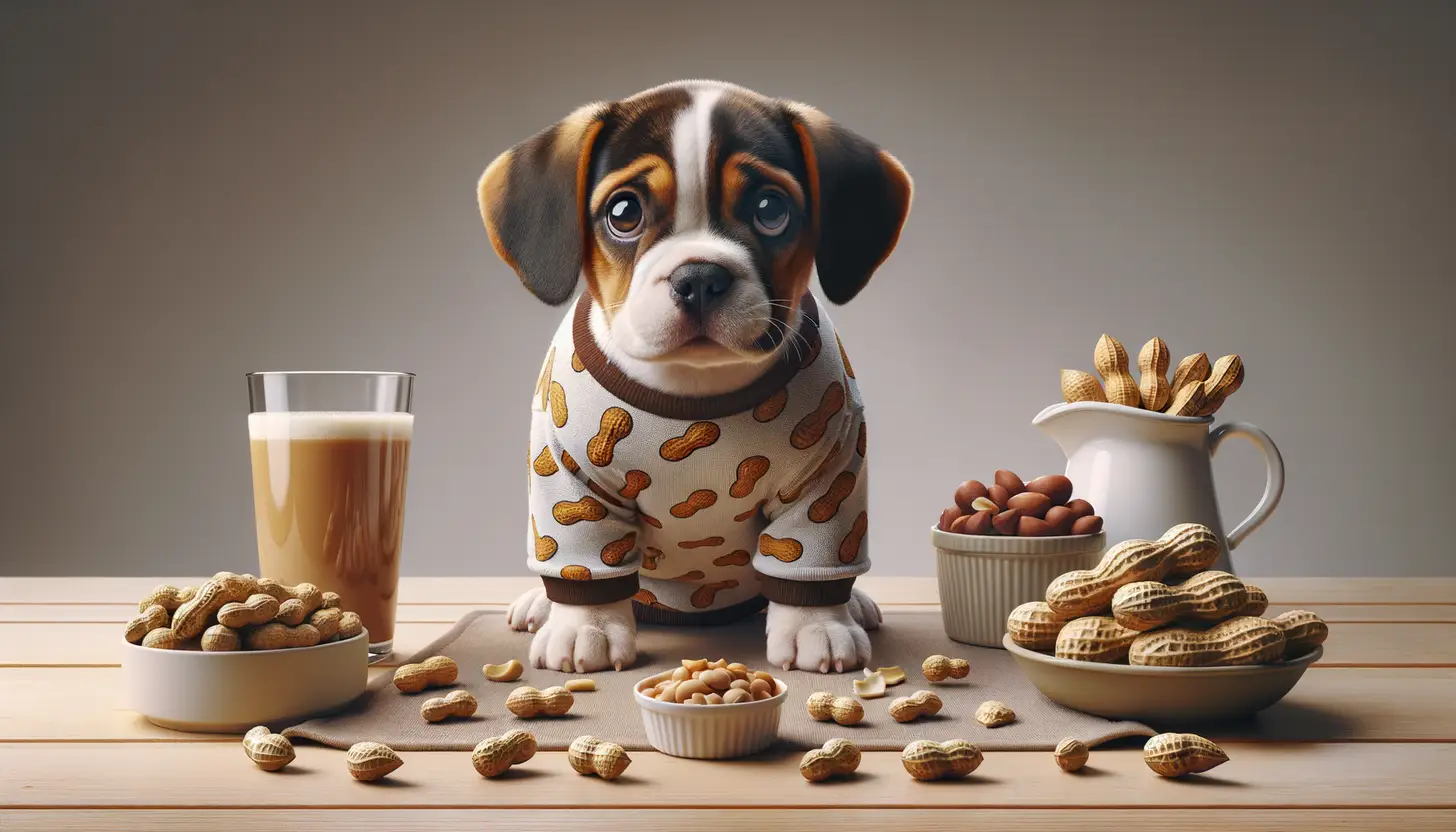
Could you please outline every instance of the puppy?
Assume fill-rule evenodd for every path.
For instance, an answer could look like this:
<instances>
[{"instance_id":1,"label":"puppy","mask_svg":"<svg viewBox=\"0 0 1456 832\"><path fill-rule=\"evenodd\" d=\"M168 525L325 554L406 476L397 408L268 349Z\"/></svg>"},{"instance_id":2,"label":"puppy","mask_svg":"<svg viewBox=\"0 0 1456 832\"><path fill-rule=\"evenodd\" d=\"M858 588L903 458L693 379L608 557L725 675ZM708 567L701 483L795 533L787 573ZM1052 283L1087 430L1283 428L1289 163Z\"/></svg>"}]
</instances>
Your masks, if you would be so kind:
<instances>
[{"instance_id":1,"label":"puppy","mask_svg":"<svg viewBox=\"0 0 1456 832\"><path fill-rule=\"evenodd\" d=\"M766 609L767 660L780 667L843 671L870 662L869 630L880 625L879 609L852 584L868 568L865 424L854 372L830 320L808 289L815 271L826 299L840 305L855 297L894 248L911 205L912 181L897 159L811 108L719 82L688 81L657 87L616 102L590 104L496 158L479 181L479 204L494 249L538 298L555 306L571 299L580 280L586 285L553 338L532 401L527 559L544 584L510 606L509 626L535 632L529 656L534 666L585 673L635 662L636 621L689 625L725 623Z\"/></svg>"}]
</instances>

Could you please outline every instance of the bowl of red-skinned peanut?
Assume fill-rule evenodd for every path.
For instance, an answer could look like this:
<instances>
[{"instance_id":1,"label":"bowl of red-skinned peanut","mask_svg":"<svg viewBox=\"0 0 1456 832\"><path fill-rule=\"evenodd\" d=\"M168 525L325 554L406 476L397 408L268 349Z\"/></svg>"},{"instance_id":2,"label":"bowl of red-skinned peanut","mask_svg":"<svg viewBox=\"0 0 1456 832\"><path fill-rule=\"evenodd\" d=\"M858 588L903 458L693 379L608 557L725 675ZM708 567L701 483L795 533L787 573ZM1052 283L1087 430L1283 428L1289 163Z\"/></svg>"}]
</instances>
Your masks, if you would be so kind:
<instances>
[{"instance_id":1,"label":"bowl of red-skinned peanut","mask_svg":"<svg viewBox=\"0 0 1456 832\"><path fill-rule=\"evenodd\" d=\"M1075 485L1064 475L1052 474L1025 481L1013 471L998 469L990 485L968 479L954 490L952 506L944 509L931 534L936 554L938 587L945 632L955 641L981 646L1001 648L1007 615L1020 604L1040 599L1051 580L1068 571L1088 568L1096 563L1107 543L1101 520L1090 503L1075 496Z\"/></svg>"}]
</instances>

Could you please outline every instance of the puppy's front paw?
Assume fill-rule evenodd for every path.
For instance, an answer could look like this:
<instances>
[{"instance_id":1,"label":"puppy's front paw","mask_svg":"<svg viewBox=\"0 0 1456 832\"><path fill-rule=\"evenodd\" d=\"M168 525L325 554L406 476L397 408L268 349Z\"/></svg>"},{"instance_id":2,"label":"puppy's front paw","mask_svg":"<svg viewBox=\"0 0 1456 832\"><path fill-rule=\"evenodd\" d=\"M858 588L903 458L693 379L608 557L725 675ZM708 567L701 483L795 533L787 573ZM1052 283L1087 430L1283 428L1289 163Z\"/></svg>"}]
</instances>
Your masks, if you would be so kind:
<instances>
[{"instance_id":1,"label":"puppy's front paw","mask_svg":"<svg viewBox=\"0 0 1456 832\"><path fill-rule=\"evenodd\" d=\"M636 626L630 599L609 604L585 606L550 604L549 616L533 638L529 656L531 664L536 668L561 670L565 672L587 673L612 668L619 670L631 666L636 660Z\"/></svg>"},{"instance_id":2,"label":"puppy's front paw","mask_svg":"<svg viewBox=\"0 0 1456 832\"><path fill-rule=\"evenodd\" d=\"M832 668L838 672L869 664L871 658L871 645L865 629L851 614L849 604L824 607L800 607L770 602L767 614L766 632L768 661L775 666L788 670L794 667L826 673Z\"/></svg>"},{"instance_id":3,"label":"puppy's front paw","mask_svg":"<svg viewBox=\"0 0 1456 832\"><path fill-rule=\"evenodd\" d=\"M546 596L544 588L537 587L522 594L509 605L507 613L507 623L512 630L534 632L545 624L551 611L551 602Z\"/></svg>"},{"instance_id":4,"label":"puppy's front paw","mask_svg":"<svg viewBox=\"0 0 1456 832\"><path fill-rule=\"evenodd\" d=\"M881 611L875 601L864 592L856 588L852 590L852 596L848 603L849 613L853 620L867 631L877 630L880 626L883 619Z\"/></svg>"}]
</instances>

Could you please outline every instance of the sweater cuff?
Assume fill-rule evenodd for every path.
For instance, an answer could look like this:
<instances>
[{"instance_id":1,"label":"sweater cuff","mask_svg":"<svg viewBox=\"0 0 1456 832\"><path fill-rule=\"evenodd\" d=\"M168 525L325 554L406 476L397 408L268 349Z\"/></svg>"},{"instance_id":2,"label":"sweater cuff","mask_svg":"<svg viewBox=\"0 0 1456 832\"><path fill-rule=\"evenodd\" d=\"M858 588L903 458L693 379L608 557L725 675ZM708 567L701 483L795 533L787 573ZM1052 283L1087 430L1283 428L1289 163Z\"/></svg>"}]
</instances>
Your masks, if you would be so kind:
<instances>
[{"instance_id":1,"label":"sweater cuff","mask_svg":"<svg viewBox=\"0 0 1456 832\"><path fill-rule=\"evenodd\" d=\"M635 595L639 588L638 574L633 572L622 576L593 580L570 580L547 576L542 576L546 596L553 602L575 606L602 605L628 599Z\"/></svg>"},{"instance_id":2,"label":"sweater cuff","mask_svg":"<svg viewBox=\"0 0 1456 832\"><path fill-rule=\"evenodd\" d=\"M761 594L771 602L795 606L814 607L831 606L848 603L856 577L819 581L799 581L759 574Z\"/></svg>"}]
</instances>

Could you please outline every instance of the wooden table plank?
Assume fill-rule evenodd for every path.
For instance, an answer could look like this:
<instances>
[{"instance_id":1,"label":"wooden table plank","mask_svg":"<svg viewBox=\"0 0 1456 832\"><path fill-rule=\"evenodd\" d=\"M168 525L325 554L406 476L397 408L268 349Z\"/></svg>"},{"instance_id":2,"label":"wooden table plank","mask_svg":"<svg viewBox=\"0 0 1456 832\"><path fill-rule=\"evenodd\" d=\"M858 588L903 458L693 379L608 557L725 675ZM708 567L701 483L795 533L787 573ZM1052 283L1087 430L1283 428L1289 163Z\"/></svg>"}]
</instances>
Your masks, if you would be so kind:
<instances>
[{"instance_id":1,"label":"wooden table plank","mask_svg":"<svg viewBox=\"0 0 1456 832\"><path fill-rule=\"evenodd\" d=\"M1456 810L1420 809L1293 810L1289 809L1094 809L1071 807L1064 809L977 809L974 825L957 809L871 809L841 808L734 810L730 823L754 829L874 832L909 828L926 832L964 832L968 828L1007 830L1011 832L1087 832L1093 830L1146 828L1166 830L1235 829L1244 832L1302 832L1312 829L1357 829L1366 832L1447 832L1456 827ZM527 810L486 808L452 809L287 809L173 810L151 809L103 810L22 810L0 813L0 827L10 832L67 832L101 828L110 832L192 832L197 829L225 829L237 832L272 832L300 828L314 832L352 832L372 828L414 832L439 832L452 829L529 830L533 832L580 832L584 829L675 829L718 828L726 819L721 809L573 809Z\"/></svg>"},{"instance_id":2,"label":"wooden table plank","mask_svg":"<svg viewBox=\"0 0 1456 832\"><path fill-rule=\"evenodd\" d=\"M1404 667L1456 667L1456 623L1334 623L1321 664L1327 666ZM55 622L0 623L0 667L43 666L107 666L120 664L124 646L118 625L110 623ZM449 628L448 622L402 623L396 627L395 654L382 664L396 665L426 646Z\"/></svg>"},{"instance_id":3,"label":"wooden table plank","mask_svg":"<svg viewBox=\"0 0 1456 832\"><path fill-rule=\"evenodd\" d=\"M1131 806L1248 808L1267 807L1368 808L1456 808L1456 744L1231 744L1225 748L1232 761L1211 774L1181 782L1157 778L1144 765L1140 749L1095 752L1084 776L1067 776L1044 754L991 752L974 776L958 783L917 783L906 775L896 752L865 753L856 783L807 784L796 773L798 754L727 762L687 760L638 752L626 776L613 783L572 772L563 752L541 752L512 778L488 781L476 775L465 752L403 753L405 765L380 786L351 781L338 750L301 745L287 774L269 774L253 768L235 744L12 744L0 750L0 808L139 806L157 808L420 807L575 808L580 807L723 808L842 806L848 798L865 808Z\"/></svg>"},{"instance_id":4,"label":"wooden table plank","mask_svg":"<svg viewBox=\"0 0 1456 832\"><path fill-rule=\"evenodd\" d=\"M0 623L57 622L74 622L124 624L137 614L136 604L0 604ZM396 620L401 623L452 623L469 612L479 609L505 610L506 606L499 604L458 604L424 605L413 604L399 606ZM1392 615L1399 615L1399 610L1416 609L1447 609L1444 607L1393 607L1370 608L1390 611ZM1456 622L1456 604L1450 607L1452 620Z\"/></svg>"},{"instance_id":5,"label":"wooden table plank","mask_svg":"<svg viewBox=\"0 0 1456 832\"><path fill-rule=\"evenodd\" d=\"M1202 731L1213 739L1328 741L1456 742L1456 669L1314 669L1307 673L1285 700L1258 716L1253 722L1209 727ZM159 728L125 708L120 669L114 668L0 668L0 741L212 742L232 741L236 738L175 732ZM371 674L390 674L390 669L373 668ZM794 719L799 713L791 710L784 719Z\"/></svg>"},{"instance_id":6,"label":"wooden table plank","mask_svg":"<svg viewBox=\"0 0 1456 832\"><path fill-rule=\"evenodd\" d=\"M1311 604L1456 604L1456 577L1385 578L1253 577L1246 580L1263 588L1273 603L1297 606Z\"/></svg>"},{"instance_id":7,"label":"wooden table plank","mask_svg":"<svg viewBox=\"0 0 1456 832\"><path fill-rule=\"evenodd\" d=\"M1333 604L1363 605L1368 604L1456 604L1456 577L1390 578L1261 578L1246 578L1264 589L1274 603L1286 605ZM158 583L195 584L204 579L194 576L189 578L145 577L103 578L99 577L53 578L0 577L0 604L33 603L133 603ZM521 593L540 584L536 578L521 574L501 577L402 577L399 597L401 604L457 604L508 603ZM934 578L876 575L866 575L856 584L882 603L937 604L938 600ZM239 568L252 569L251 563Z\"/></svg>"},{"instance_id":8,"label":"wooden table plank","mask_svg":"<svg viewBox=\"0 0 1456 832\"><path fill-rule=\"evenodd\" d=\"M164 577L124 577L28 578L0 577L0 604L133 604L158 584L199 585L205 577ZM541 586L538 578L523 573L504 577L402 577L398 600L402 604L508 604L523 592ZM924 577L866 576L856 584L884 603L938 603L934 579Z\"/></svg>"},{"instance_id":9,"label":"wooden table plank","mask_svg":"<svg viewBox=\"0 0 1456 832\"><path fill-rule=\"evenodd\" d=\"M1271 604L1264 617L1272 617L1294 609L1303 609L1313 612L1329 623L1456 623L1456 604L1358 605L1318 604ZM4 612L0 612L1 620Z\"/></svg>"},{"instance_id":10,"label":"wooden table plank","mask_svg":"<svg viewBox=\"0 0 1456 832\"><path fill-rule=\"evenodd\" d=\"M0 668L0 742L68 741L134 742L237 742L236 736L180 732L158 727L127 708L121 669L113 667L94 668ZM393 673L391 668L371 667L370 680Z\"/></svg>"},{"instance_id":11,"label":"wooden table plank","mask_svg":"<svg viewBox=\"0 0 1456 832\"><path fill-rule=\"evenodd\" d=\"M1456 604L1382 605L1332 605L1320 604L1300 605L1274 604L1266 614L1267 618L1295 608L1314 612L1328 623L1456 623ZM38 604L0 604L0 623L55 622L79 622L123 624L138 613L134 604ZM505 605L498 604L406 604L399 607L398 621L402 623L452 623L475 609L503 610ZM920 609L927 605L920 604L880 603L886 609Z\"/></svg>"}]
</instances>

